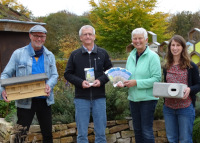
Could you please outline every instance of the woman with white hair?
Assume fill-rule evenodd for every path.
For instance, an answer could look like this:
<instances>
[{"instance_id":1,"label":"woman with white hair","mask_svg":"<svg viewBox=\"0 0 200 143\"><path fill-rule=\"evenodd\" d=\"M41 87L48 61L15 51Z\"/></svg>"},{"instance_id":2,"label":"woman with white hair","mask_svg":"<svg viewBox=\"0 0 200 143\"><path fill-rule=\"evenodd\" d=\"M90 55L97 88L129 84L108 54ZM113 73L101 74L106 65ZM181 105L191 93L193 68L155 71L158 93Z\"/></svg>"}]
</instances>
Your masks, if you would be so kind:
<instances>
[{"instance_id":1,"label":"woman with white hair","mask_svg":"<svg viewBox=\"0 0 200 143\"><path fill-rule=\"evenodd\" d=\"M131 77L126 81L122 84L117 86L121 87L125 86L129 88L128 95L128 100L130 100L130 107L132 118L135 136L135 139L136 143L154 143L153 127L154 113L158 98L154 97L153 94L153 83L155 82L159 82L161 79L161 68L159 56L153 51L151 51L147 45L148 40L148 36L147 31L143 28L137 28L132 31L132 41L134 48L131 52L127 60L126 67L126 69L132 73Z\"/></svg>"}]
</instances>

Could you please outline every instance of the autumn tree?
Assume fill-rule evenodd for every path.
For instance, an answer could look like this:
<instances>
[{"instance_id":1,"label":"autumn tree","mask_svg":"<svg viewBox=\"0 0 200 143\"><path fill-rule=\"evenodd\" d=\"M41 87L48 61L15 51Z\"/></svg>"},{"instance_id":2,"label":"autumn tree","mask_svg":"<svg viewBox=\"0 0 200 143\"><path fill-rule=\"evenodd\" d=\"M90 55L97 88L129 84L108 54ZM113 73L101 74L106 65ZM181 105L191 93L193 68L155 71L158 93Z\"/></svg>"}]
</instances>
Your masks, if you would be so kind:
<instances>
[{"instance_id":1,"label":"autumn tree","mask_svg":"<svg viewBox=\"0 0 200 143\"><path fill-rule=\"evenodd\" d=\"M59 45L61 47L60 50L63 54L63 57L67 59L68 59L72 51L73 51L79 48L81 44L80 44L79 40L80 41L77 37L78 36L74 35L70 34L72 35L67 35L62 39L60 40Z\"/></svg>"},{"instance_id":2,"label":"autumn tree","mask_svg":"<svg viewBox=\"0 0 200 143\"><path fill-rule=\"evenodd\" d=\"M200 22L199 24L200 18L200 11L195 13L193 13L189 11L181 11L183 12L179 12L173 15L171 15L170 19L169 17L169 22L170 24L168 29L171 33L173 31L174 33L182 36L187 40L188 40L188 32L193 28L200 28Z\"/></svg>"},{"instance_id":3,"label":"autumn tree","mask_svg":"<svg viewBox=\"0 0 200 143\"><path fill-rule=\"evenodd\" d=\"M132 30L136 28L141 27L145 28L147 31L151 31L157 34L158 40L160 42L164 41L170 37L172 33L165 33L168 26L166 19L168 15L161 12L153 12L156 5L156 0L147 0L149 1L143 0L100 0L99 3L95 3L94 0L90 0L90 5L92 6L92 10L90 16L90 18L96 30L96 39L97 39L96 43L100 46L105 48L110 51L115 52L120 52L125 51L125 47L131 43L131 34Z\"/></svg>"},{"instance_id":4,"label":"autumn tree","mask_svg":"<svg viewBox=\"0 0 200 143\"><path fill-rule=\"evenodd\" d=\"M29 18L33 17L32 16L32 12L30 11L16 0L0 0L0 4L5 5L14 10L18 12L23 15L24 15Z\"/></svg>"},{"instance_id":5,"label":"autumn tree","mask_svg":"<svg viewBox=\"0 0 200 143\"><path fill-rule=\"evenodd\" d=\"M200 10L198 11L194 13L193 12L192 19L193 20L191 20L193 24L193 27L199 28L200 30Z\"/></svg>"},{"instance_id":6,"label":"autumn tree","mask_svg":"<svg viewBox=\"0 0 200 143\"><path fill-rule=\"evenodd\" d=\"M47 35L47 39L45 44L56 56L61 58L63 55L64 54L59 52L63 51L58 49L63 48L63 45L62 48L60 42L66 41L66 37L68 37L67 39L75 36L77 40L78 38L79 40L78 32L81 26L85 25L86 24L90 24L90 23L89 19L83 16L78 16L74 14L67 11L60 11L60 12L49 14L45 19L44 17L43 22L47 23L46 27L48 32Z\"/></svg>"}]
</instances>

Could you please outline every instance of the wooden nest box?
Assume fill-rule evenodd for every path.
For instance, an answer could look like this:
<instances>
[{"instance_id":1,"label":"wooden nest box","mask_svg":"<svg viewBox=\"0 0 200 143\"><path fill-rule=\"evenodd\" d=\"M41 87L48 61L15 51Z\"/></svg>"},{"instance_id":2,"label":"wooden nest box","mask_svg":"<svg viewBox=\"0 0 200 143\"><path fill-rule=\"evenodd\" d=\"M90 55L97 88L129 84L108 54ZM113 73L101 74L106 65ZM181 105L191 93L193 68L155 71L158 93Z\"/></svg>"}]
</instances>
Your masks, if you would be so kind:
<instances>
[{"instance_id":1,"label":"wooden nest box","mask_svg":"<svg viewBox=\"0 0 200 143\"><path fill-rule=\"evenodd\" d=\"M14 77L6 79L1 79L1 86L5 88L7 95L7 99L10 101L15 100L28 98L42 96L47 95L47 93L45 93L45 80L49 78L47 76L44 72L43 74L36 74L25 76L18 77Z\"/></svg>"}]
</instances>

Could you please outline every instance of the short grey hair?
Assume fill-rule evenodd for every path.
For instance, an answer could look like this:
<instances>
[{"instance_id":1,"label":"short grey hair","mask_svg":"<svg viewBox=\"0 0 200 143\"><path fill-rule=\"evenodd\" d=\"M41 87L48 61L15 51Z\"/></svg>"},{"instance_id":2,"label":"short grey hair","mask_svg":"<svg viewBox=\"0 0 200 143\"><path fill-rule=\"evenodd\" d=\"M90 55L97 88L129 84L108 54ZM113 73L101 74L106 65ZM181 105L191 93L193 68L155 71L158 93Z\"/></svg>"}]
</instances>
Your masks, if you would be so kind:
<instances>
[{"instance_id":1,"label":"short grey hair","mask_svg":"<svg viewBox=\"0 0 200 143\"><path fill-rule=\"evenodd\" d=\"M132 37L136 34L144 34L145 41L148 37L148 34L146 30L143 28L137 28L133 30L131 36L132 40L134 38Z\"/></svg>"},{"instance_id":2,"label":"short grey hair","mask_svg":"<svg viewBox=\"0 0 200 143\"><path fill-rule=\"evenodd\" d=\"M92 28L93 33L95 36L95 31L94 27L93 27L90 25L85 25L81 27L79 31L79 36L83 35L82 34L82 30L85 29Z\"/></svg>"}]
</instances>

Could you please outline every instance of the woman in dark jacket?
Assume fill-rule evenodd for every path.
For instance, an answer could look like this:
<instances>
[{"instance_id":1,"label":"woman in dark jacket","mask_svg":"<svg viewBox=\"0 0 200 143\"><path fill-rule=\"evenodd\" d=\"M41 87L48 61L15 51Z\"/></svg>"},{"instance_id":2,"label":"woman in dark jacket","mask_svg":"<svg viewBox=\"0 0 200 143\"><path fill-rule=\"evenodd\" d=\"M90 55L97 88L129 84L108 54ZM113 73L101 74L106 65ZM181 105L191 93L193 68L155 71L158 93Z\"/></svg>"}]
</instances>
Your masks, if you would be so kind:
<instances>
[{"instance_id":1,"label":"woman in dark jacket","mask_svg":"<svg viewBox=\"0 0 200 143\"><path fill-rule=\"evenodd\" d=\"M188 86L184 91L184 96L182 99L174 98L165 98L165 102L164 104L163 111L165 122L167 138L170 143L192 143L192 136L193 124L195 117L195 109L194 109L196 97L196 93L200 91L200 81L198 68L190 59L187 50L186 43L183 37L182 37L178 35L174 35L176 36L172 37L169 43L168 47L168 51L166 57L166 63L164 71L164 81L168 83L182 83L188 85Z\"/></svg>"}]
</instances>

